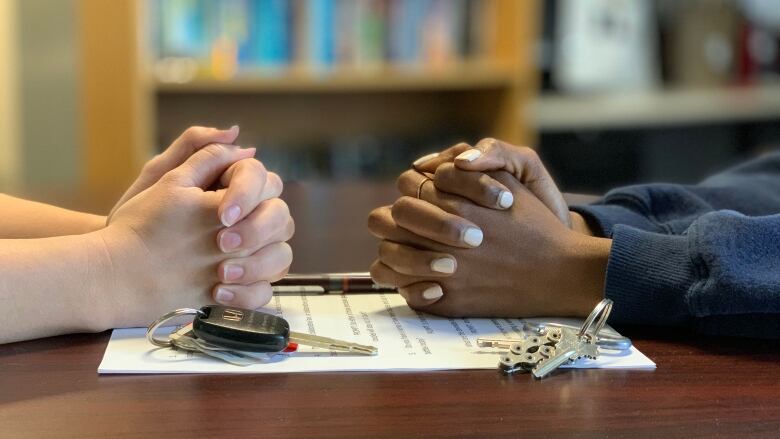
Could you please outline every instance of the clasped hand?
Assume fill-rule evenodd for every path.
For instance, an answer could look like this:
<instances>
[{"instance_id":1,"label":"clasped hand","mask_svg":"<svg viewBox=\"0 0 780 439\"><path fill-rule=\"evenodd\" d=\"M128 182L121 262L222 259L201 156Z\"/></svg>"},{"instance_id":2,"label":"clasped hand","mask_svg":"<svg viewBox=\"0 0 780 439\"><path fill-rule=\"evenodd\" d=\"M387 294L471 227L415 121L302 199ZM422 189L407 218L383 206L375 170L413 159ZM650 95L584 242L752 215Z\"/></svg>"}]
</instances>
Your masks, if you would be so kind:
<instances>
[{"instance_id":1,"label":"clasped hand","mask_svg":"<svg viewBox=\"0 0 780 439\"><path fill-rule=\"evenodd\" d=\"M584 316L601 297L611 240L593 237L581 217L569 211L561 193L533 150L510 145L493 139L485 139L473 147L461 144L419 160L397 180L398 188L402 195L393 205L378 208L369 215L369 230L380 239L379 258L371 267L372 278L379 283L396 286L412 308L447 316L519 317L545 315Z\"/></svg>"},{"instance_id":2,"label":"clasped hand","mask_svg":"<svg viewBox=\"0 0 780 439\"><path fill-rule=\"evenodd\" d=\"M103 311L111 317L110 326L127 326L147 323L157 316L172 309L209 303L211 298L219 303L255 309L269 301L272 292L270 283L286 275L292 259L292 251L286 242L294 234L294 223L285 202L278 198L282 191L281 179L254 159L255 148L243 149L232 144L238 135L238 127L223 131L210 128L194 127L189 129L164 152L147 163L137 180L123 196L108 216L106 228L100 231L112 273L111 290L98 292L106 305Z\"/></svg>"}]
</instances>

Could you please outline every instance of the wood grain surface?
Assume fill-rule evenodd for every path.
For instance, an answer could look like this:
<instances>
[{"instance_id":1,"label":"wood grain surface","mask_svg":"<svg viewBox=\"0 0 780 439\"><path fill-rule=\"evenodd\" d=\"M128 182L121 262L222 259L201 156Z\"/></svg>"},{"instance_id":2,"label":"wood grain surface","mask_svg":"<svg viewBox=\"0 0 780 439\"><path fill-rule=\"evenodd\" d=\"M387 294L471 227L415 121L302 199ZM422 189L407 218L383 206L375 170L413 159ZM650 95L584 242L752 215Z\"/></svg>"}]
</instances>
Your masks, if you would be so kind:
<instances>
[{"instance_id":1,"label":"wood grain surface","mask_svg":"<svg viewBox=\"0 0 780 439\"><path fill-rule=\"evenodd\" d=\"M780 437L780 342L703 337L648 328L618 328L659 365L656 371L565 370L539 382L528 375L504 376L493 370L410 373L310 373L255 375L145 375L99 376L96 372L110 333L73 335L0 346L0 438L78 437L83 438L122 437L206 438L225 437L365 438L622 437ZM375 244L365 230L365 215L370 207L393 200L393 188L380 185L353 186L303 185L289 188L287 197L300 222L294 244L297 270L364 270L374 256Z\"/></svg>"}]
</instances>

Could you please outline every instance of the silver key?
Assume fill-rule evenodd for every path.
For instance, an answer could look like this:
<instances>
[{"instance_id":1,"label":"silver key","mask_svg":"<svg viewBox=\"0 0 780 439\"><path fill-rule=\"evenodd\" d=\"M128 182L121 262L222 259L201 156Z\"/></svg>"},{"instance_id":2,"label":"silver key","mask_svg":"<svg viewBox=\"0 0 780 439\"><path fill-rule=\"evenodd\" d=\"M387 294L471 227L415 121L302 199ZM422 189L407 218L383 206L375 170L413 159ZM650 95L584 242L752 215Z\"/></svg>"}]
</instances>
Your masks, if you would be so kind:
<instances>
[{"instance_id":1,"label":"silver key","mask_svg":"<svg viewBox=\"0 0 780 439\"><path fill-rule=\"evenodd\" d=\"M567 328L561 328L561 340L554 346L552 355L547 358L542 359L532 370L532 374L537 378L542 378L548 375L560 366L583 357L594 359L598 357L598 348L589 335L579 336L577 332Z\"/></svg>"},{"instance_id":2,"label":"silver key","mask_svg":"<svg viewBox=\"0 0 780 439\"><path fill-rule=\"evenodd\" d=\"M543 378L562 365L584 357L594 359L598 358L598 348L596 344L601 330L605 325L611 311L613 303L610 299L605 299L597 304L578 331L568 328L560 328L562 332L561 340L555 346L555 351L552 357L541 361L532 371L533 375L537 378Z\"/></svg>"},{"instance_id":3,"label":"silver key","mask_svg":"<svg viewBox=\"0 0 780 439\"><path fill-rule=\"evenodd\" d=\"M331 338L290 331L288 341L306 346L330 350L336 352L349 353L372 356L378 354L378 349L373 346L359 344Z\"/></svg>"},{"instance_id":4,"label":"silver key","mask_svg":"<svg viewBox=\"0 0 780 439\"><path fill-rule=\"evenodd\" d=\"M527 336L515 343L506 339L478 339L479 346L505 348L509 346L510 351L500 356L499 369L509 374L519 371L531 371L536 378L543 378L562 365L584 357L596 359L599 353L598 348L599 333L604 326L611 310L612 301L604 298L594 309L580 328L572 328L565 326L558 326L538 327L538 337Z\"/></svg>"},{"instance_id":5,"label":"silver key","mask_svg":"<svg viewBox=\"0 0 780 439\"><path fill-rule=\"evenodd\" d=\"M170 340L172 345L176 348L186 351L200 353L243 367L267 361L273 356L265 353L260 353L235 351L211 344L194 336L192 329L192 324L189 324L170 334Z\"/></svg>"},{"instance_id":6,"label":"silver key","mask_svg":"<svg viewBox=\"0 0 780 439\"><path fill-rule=\"evenodd\" d=\"M529 335L520 340L504 339L478 339L479 346L500 347L508 347L509 351L500 357L499 368L505 373L509 374L521 371L529 371L544 359L549 357L554 352L553 347L560 339L561 333L559 329L555 328L537 335Z\"/></svg>"}]
</instances>

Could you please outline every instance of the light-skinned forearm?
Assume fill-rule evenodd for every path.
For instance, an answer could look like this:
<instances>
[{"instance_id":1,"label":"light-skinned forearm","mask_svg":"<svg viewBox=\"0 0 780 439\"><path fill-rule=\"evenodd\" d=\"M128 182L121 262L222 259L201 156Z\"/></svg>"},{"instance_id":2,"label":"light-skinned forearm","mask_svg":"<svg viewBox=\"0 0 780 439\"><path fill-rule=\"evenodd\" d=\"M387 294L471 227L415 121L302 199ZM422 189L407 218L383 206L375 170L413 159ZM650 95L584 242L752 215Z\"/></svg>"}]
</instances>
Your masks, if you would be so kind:
<instances>
[{"instance_id":1,"label":"light-skinned forearm","mask_svg":"<svg viewBox=\"0 0 780 439\"><path fill-rule=\"evenodd\" d=\"M88 233L99 229L105 226L106 218L102 216L69 210L45 204L12 197L4 194L0 194L0 211L4 212L0 217L0 239L20 239L41 238Z\"/></svg>"},{"instance_id":2,"label":"light-skinned forearm","mask_svg":"<svg viewBox=\"0 0 780 439\"><path fill-rule=\"evenodd\" d=\"M102 295L112 289L111 268L99 231L88 234L36 239L0 239L0 307L3 311L3 317L0 323L0 344L73 332L98 331L109 327L111 317L107 316Z\"/></svg>"}]
</instances>

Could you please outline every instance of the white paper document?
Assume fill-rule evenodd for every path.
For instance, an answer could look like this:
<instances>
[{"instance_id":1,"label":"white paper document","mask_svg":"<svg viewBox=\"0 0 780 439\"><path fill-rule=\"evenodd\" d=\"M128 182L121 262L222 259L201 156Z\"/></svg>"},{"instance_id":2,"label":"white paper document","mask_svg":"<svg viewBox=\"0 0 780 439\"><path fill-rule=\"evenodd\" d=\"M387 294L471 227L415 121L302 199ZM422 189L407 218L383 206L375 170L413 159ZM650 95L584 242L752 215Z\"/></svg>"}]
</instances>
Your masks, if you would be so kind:
<instances>
[{"instance_id":1,"label":"white paper document","mask_svg":"<svg viewBox=\"0 0 780 439\"><path fill-rule=\"evenodd\" d=\"M275 355L268 361L244 367L234 365L200 354L153 346L145 338L146 328L117 329L113 333L99 368L98 373L264 373L334 371L393 371L416 370L479 369L497 368L500 350L493 348L481 348L477 346L477 337L518 338L522 336L523 321L519 319L485 318L451 319L426 314L410 309L399 294L348 294L344 295L301 295L275 296L263 311L280 316L289 322L291 330L379 347L377 356L365 356L338 354L300 347L297 352ZM655 364L633 346L629 351L603 351L597 360L582 359L563 367L643 369L655 368ZM528 321L552 321L552 319L528 319ZM567 319L554 319L562 323Z\"/></svg>"}]
</instances>

